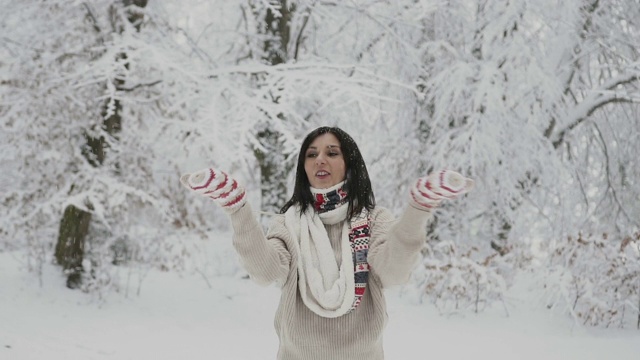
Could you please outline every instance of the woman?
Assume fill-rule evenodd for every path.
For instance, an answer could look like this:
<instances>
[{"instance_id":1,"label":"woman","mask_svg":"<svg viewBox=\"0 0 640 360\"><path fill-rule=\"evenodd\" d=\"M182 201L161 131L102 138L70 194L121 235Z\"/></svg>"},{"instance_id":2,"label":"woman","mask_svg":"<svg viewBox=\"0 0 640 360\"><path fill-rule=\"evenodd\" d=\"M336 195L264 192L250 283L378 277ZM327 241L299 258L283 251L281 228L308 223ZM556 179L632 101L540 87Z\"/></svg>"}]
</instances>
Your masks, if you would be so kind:
<instances>
[{"instance_id":1,"label":"woman","mask_svg":"<svg viewBox=\"0 0 640 360\"><path fill-rule=\"evenodd\" d=\"M200 194L212 198L229 213L234 231L233 242L250 277L261 284L279 283L283 291L275 318L275 327L280 340L278 360L375 360L384 359L382 333L387 317L383 288L407 282L425 240L425 228L432 211L443 199L452 198L471 189L474 181L447 170L419 179L412 187L409 198L409 206L397 221L387 209L376 205L365 163L356 144L348 134L336 127L321 127L308 134L302 144L299 154L293 195L272 222L265 236L246 199L244 189L228 175L215 169L208 169L181 177L182 184Z\"/></svg>"}]
</instances>

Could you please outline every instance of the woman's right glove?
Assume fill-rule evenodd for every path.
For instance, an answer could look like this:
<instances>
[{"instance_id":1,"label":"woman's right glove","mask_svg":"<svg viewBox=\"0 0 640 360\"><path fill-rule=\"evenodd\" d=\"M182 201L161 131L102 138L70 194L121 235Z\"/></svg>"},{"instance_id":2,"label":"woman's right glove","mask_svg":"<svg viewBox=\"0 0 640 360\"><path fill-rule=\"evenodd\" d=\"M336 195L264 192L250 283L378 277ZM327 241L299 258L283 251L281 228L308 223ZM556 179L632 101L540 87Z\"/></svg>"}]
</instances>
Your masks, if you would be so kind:
<instances>
[{"instance_id":1,"label":"woman's right glove","mask_svg":"<svg viewBox=\"0 0 640 360\"><path fill-rule=\"evenodd\" d=\"M245 189L234 179L222 171L216 170L212 168L208 168L194 173L188 173L181 176L180 181L184 186L198 194L212 199L225 210L228 214L232 214L243 206L246 202Z\"/></svg>"},{"instance_id":2,"label":"woman's right glove","mask_svg":"<svg viewBox=\"0 0 640 360\"><path fill-rule=\"evenodd\" d=\"M419 178L411 188L410 193L410 201L413 206L419 209L426 210L431 210L439 205L443 199L452 199L471 190L474 185L474 181L463 176L455 171L447 170L441 170L427 176Z\"/></svg>"}]
</instances>

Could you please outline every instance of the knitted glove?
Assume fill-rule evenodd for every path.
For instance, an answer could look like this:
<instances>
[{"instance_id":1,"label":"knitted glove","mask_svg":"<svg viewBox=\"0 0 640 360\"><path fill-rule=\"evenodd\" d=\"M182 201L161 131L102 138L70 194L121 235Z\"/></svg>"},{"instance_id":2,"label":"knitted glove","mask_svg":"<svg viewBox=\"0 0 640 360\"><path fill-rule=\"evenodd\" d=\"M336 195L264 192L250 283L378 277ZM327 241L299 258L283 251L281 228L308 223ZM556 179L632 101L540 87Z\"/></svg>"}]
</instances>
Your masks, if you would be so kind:
<instances>
[{"instance_id":1,"label":"knitted glove","mask_svg":"<svg viewBox=\"0 0 640 360\"><path fill-rule=\"evenodd\" d=\"M419 209L426 210L430 210L438 206L443 199L452 199L471 190L474 185L474 181L463 176L455 171L447 170L442 170L418 179L416 183L410 188L410 200L412 205Z\"/></svg>"},{"instance_id":2,"label":"knitted glove","mask_svg":"<svg viewBox=\"0 0 640 360\"><path fill-rule=\"evenodd\" d=\"M185 174L180 177L181 183L187 188L198 194L212 199L228 213L231 214L241 208L246 203L245 189L234 179L222 171L216 170L212 168L208 168L191 174Z\"/></svg>"}]
</instances>

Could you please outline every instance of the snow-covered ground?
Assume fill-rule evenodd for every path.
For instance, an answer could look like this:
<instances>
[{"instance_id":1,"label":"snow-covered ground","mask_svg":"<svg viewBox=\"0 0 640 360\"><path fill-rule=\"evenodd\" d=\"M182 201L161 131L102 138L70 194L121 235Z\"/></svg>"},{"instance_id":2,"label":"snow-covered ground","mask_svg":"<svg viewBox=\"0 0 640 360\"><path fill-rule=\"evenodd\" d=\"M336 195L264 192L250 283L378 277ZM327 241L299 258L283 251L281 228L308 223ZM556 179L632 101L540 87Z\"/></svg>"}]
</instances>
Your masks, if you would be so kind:
<instances>
[{"instance_id":1,"label":"snow-covered ground","mask_svg":"<svg viewBox=\"0 0 640 360\"><path fill-rule=\"evenodd\" d=\"M260 287L238 276L212 277L206 281L202 276L153 271L145 278L139 295L111 294L102 304L83 292L67 290L57 268L46 267L42 286L37 278L24 272L20 253L0 253L0 359L5 360L177 359L202 360L221 359L257 360L274 359L277 351L277 339L272 324L278 298L278 289ZM621 330L588 329L575 325L571 319L559 317L535 304L525 286L515 286L510 295L507 317L504 309L452 317L439 316L434 306L413 304L408 296L400 296L399 289L388 290L388 311L390 319L385 335L386 359L510 359L640 360L640 330L631 329Z\"/></svg>"}]
</instances>

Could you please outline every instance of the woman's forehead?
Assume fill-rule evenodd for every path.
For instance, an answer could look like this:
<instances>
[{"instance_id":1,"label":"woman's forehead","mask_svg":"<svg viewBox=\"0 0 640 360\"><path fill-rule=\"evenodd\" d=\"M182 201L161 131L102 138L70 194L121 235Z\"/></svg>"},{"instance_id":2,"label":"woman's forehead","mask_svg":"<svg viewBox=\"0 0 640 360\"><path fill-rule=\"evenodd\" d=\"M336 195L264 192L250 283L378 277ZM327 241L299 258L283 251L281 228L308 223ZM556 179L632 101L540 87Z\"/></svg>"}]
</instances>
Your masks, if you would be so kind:
<instances>
[{"instance_id":1,"label":"woman's forehead","mask_svg":"<svg viewBox=\"0 0 640 360\"><path fill-rule=\"evenodd\" d=\"M340 142L339 140L334 134L330 133L326 133L317 137L311 142L310 147L317 147L318 145L323 146L321 145L328 146L340 146Z\"/></svg>"}]
</instances>

